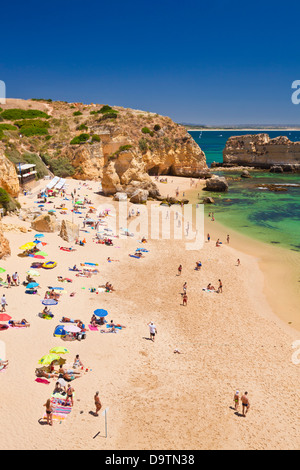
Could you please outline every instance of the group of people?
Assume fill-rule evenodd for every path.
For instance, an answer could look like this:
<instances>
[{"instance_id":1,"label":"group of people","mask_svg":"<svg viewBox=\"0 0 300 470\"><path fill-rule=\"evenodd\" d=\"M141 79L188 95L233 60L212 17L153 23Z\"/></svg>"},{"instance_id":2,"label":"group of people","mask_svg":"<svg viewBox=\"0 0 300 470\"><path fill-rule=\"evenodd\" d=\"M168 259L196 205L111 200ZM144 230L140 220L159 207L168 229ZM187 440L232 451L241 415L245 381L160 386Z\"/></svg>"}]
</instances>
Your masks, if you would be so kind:
<instances>
[{"instance_id":1,"label":"group of people","mask_svg":"<svg viewBox=\"0 0 300 470\"><path fill-rule=\"evenodd\" d=\"M11 277L8 273L6 279L7 287L9 288L13 286L19 286L20 284L19 276L17 272L15 272Z\"/></svg>"}]
</instances>

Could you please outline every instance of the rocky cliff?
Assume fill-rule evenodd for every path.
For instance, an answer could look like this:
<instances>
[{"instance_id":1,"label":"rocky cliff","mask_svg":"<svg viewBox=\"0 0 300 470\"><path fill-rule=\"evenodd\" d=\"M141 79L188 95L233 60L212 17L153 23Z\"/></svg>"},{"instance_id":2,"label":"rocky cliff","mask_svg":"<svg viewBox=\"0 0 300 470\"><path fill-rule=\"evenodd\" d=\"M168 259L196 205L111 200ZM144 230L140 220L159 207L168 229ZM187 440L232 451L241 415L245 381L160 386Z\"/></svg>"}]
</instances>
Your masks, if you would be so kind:
<instances>
[{"instance_id":1,"label":"rocky cliff","mask_svg":"<svg viewBox=\"0 0 300 470\"><path fill-rule=\"evenodd\" d=\"M170 118L153 113L114 106L76 103L56 102L49 100L8 100L0 116L5 125L2 141L8 151L5 153L14 156L13 152L31 152L41 156L53 173L62 177L70 176L79 179L103 180L103 187L108 195L131 184L142 183L146 186L154 187L148 175L168 174L195 177L199 176L203 170L207 169L205 155L183 126L174 123ZM16 110L22 110L22 121L15 119ZM26 115L34 115L35 123L28 122Z\"/></svg>"},{"instance_id":2,"label":"rocky cliff","mask_svg":"<svg viewBox=\"0 0 300 470\"><path fill-rule=\"evenodd\" d=\"M12 197L17 197L19 193L19 181L16 170L15 165L7 159L4 153L4 148L0 146L0 187L4 188Z\"/></svg>"},{"instance_id":3,"label":"rocky cliff","mask_svg":"<svg viewBox=\"0 0 300 470\"><path fill-rule=\"evenodd\" d=\"M5 257L11 254L11 252L8 240L4 237L2 230L1 223L0 226L0 259Z\"/></svg>"},{"instance_id":4,"label":"rocky cliff","mask_svg":"<svg viewBox=\"0 0 300 470\"><path fill-rule=\"evenodd\" d=\"M283 136L271 139L268 134L258 134L256 135L248 135L231 137L227 140L226 145L223 151L223 164L232 164L237 165L252 166L256 168L269 168L274 165L283 166L287 166L287 168L300 170L300 142L291 142L287 137Z\"/></svg>"}]
</instances>

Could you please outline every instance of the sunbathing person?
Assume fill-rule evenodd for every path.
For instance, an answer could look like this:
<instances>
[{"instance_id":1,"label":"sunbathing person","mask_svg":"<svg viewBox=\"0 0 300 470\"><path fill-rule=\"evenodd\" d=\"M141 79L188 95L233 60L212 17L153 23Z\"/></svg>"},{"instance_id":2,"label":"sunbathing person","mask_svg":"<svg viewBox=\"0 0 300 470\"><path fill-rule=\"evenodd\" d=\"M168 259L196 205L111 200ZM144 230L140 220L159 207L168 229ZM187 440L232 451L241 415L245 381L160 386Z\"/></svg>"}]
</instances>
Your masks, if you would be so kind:
<instances>
[{"instance_id":1,"label":"sunbathing person","mask_svg":"<svg viewBox=\"0 0 300 470\"><path fill-rule=\"evenodd\" d=\"M39 378L45 378L47 379L54 378L57 376L54 374L48 373L41 369L38 369L38 367L35 371L35 375Z\"/></svg>"},{"instance_id":2,"label":"sunbathing person","mask_svg":"<svg viewBox=\"0 0 300 470\"><path fill-rule=\"evenodd\" d=\"M30 327L30 323L29 322L28 323L26 319L22 319L21 321L8 320L10 321L8 323L13 327Z\"/></svg>"},{"instance_id":3,"label":"sunbathing person","mask_svg":"<svg viewBox=\"0 0 300 470\"><path fill-rule=\"evenodd\" d=\"M115 290L112 285L113 284L111 284L108 282L106 282L105 287L107 290L107 291L111 292Z\"/></svg>"},{"instance_id":4,"label":"sunbathing person","mask_svg":"<svg viewBox=\"0 0 300 470\"><path fill-rule=\"evenodd\" d=\"M216 289L215 290L214 286L210 285L212 284L210 282L207 287L207 290L215 291Z\"/></svg>"},{"instance_id":5,"label":"sunbathing person","mask_svg":"<svg viewBox=\"0 0 300 470\"><path fill-rule=\"evenodd\" d=\"M0 363L0 371L6 369L7 365L8 367L9 362L8 360L4 361L1 360Z\"/></svg>"}]
</instances>

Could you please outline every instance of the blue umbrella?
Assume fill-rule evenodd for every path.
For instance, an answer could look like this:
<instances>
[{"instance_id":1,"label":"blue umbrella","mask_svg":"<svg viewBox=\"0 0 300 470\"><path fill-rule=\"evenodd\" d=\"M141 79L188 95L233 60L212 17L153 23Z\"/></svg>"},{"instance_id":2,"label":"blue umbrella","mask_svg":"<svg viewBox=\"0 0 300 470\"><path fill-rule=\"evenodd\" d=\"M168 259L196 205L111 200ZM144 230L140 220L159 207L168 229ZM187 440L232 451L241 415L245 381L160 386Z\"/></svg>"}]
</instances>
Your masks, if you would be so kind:
<instances>
[{"instance_id":1,"label":"blue umbrella","mask_svg":"<svg viewBox=\"0 0 300 470\"><path fill-rule=\"evenodd\" d=\"M37 234L36 233L35 238L43 238L44 236L44 234Z\"/></svg>"},{"instance_id":2,"label":"blue umbrella","mask_svg":"<svg viewBox=\"0 0 300 470\"><path fill-rule=\"evenodd\" d=\"M30 283L25 287L28 289L32 289L39 286L39 284L37 283L32 282L34 283Z\"/></svg>"},{"instance_id":3,"label":"blue umbrella","mask_svg":"<svg viewBox=\"0 0 300 470\"><path fill-rule=\"evenodd\" d=\"M58 303L59 302L53 299L44 299L42 302L43 305L57 305Z\"/></svg>"},{"instance_id":4,"label":"blue umbrella","mask_svg":"<svg viewBox=\"0 0 300 470\"><path fill-rule=\"evenodd\" d=\"M60 287L54 287L48 286L48 288L52 290L52 289L55 290L64 290L64 288Z\"/></svg>"},{"instance_id":5,"label":"blue umbrella","mask_svg":"<svg viewBox=\"0 0 300 470\"><path fill-rule=\"evenodd\" d=\"M94 315L101 317L104 317L108 315L108 312L106 310L102 309L98 309L94 311Z\"/></svg>"}]
</instances>

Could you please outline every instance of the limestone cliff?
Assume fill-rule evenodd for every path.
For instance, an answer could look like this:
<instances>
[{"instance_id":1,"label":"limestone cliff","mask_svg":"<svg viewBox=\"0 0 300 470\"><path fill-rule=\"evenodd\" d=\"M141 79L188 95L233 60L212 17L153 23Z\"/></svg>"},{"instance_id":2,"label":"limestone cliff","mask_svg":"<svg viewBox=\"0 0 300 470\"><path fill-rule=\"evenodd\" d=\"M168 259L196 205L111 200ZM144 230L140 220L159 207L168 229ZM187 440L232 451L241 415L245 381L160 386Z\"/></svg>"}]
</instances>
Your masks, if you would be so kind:
<instances>
[{"instance_id":1,"label":"limestone cliff","mask_svg":"<svg viewBox=\"0 0 300 470\"><path fill-rule=\"evenodd\" d=\"M6 157L4 153L4 149L0 147L0 186L8 192L11 196L16 197L19 195L19 181L15 167Z\"/></svg>"},{"instance_id":2,"label":"limestone cliff","mask_svg":"<svg viewBox=\"0 0 300 470\"><path fill-rule=\"evenodd\" d=\"M2 230L1 223L0 226L0 259L5 257L11 254L11 252L8 240L4 237Z\"/></svg>"},{"instance_id":3,"label":"limestone cliff","mask_svg":"<svg viewBox=\"0 0 300 470\"><path fill-rule=\"evenodd\" d=\"M103 187L107 189L107 193L113 193L119 188L140 182L146 186L154 187L148 175L168 174L193 177L200 176L203 171L207 169L205 155L183 126L176 124L168 117L153 113L114 106L77 103L55 102L48 100L16 100L8 99L0 116L7 124L2 141L6 147L19 152L34 152L40 156L54 174L64 177L69 176L79 179L103 180ZM15 128L21 125L11 117L17 109L36 114L45 113L38 117L40 129L40 133L35 135L33 126L27 126L23 135L21 130Z\"/></svg>"},{"instance_id":4,"label":"limestone cliff","mask_svg":"<svg viewBox=\"0 0 300 470\"><path fill-rule=\"evenodd\" d=\"M278 165L282 166L286 165L290 166L291 164L296 170L300 169L300 142L291 142L287 137L283 136L271 139L268 134L258 134L256 135L248 135L231 137L227 140L226 145L223 151L223 164L229 164L251 166L258 168L269 168L274 165Z\"/></svg>"}]
</instances>

